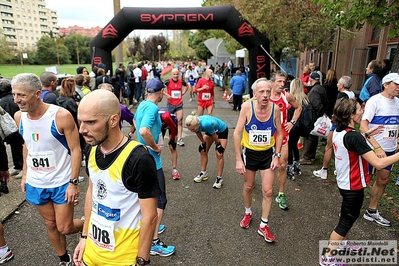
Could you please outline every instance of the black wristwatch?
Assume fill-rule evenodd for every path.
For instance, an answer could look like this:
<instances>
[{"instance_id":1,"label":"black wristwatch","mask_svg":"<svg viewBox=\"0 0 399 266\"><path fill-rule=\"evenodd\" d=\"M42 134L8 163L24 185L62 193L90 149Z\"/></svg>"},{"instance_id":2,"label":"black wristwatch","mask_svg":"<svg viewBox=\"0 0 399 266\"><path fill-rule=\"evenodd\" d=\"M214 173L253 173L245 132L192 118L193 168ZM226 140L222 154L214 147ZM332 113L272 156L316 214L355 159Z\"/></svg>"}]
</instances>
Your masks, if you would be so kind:
<instances>
[{"instance_id":1,"label":"black wristwatch","mask_svg":"<svg viewBox=\"0 0 399 266\"><path fill-rule=\"evenodd\" d=\"M79 182L78 178L74 178L76 179L70 179L70 183L75 184L73 185L78 185L79 183Z\"/></svg>"},{"instance_id":2,"label":"black wristwatch","mask_svg":"<svg viewBox=\"0 0 399 266\"><path fill-rule=\"evenodd\" d=\"M282 154L281 156L281 153L275 153L274 155L279 158L281 158Z\"/></svg>"},{"instance_id":3,"label":"black wristwatch","mask_svg":"<svg viewBox=\"0 0 399 266\"><path fill-rule=\"evenodd\" d=\"M370 139L370 137L369 133L365 132L364 131L364 135L366 139Z\"/></svg>"},{"instance_id":4,"label":"black wristwatch","mask_svg":"<svg viewBox=\"0 0 399 266\"><path fill-rule=\"evenodd\" d=\"M296 121L292 119L290 122L291 123L294 125L295 125Z\"/></svg>"},{"instance_id":5,"label":"black wristwatch","mask_svg":"<svg viewBox=\"0 0 399 266\"><path fill-rule=\"evenodd\" d=\"M136 260L136 265L138 266L142 265L146 265L150 264L150 259L147 261L141 257L137 257Z\"/></svg>"}]
</instances>

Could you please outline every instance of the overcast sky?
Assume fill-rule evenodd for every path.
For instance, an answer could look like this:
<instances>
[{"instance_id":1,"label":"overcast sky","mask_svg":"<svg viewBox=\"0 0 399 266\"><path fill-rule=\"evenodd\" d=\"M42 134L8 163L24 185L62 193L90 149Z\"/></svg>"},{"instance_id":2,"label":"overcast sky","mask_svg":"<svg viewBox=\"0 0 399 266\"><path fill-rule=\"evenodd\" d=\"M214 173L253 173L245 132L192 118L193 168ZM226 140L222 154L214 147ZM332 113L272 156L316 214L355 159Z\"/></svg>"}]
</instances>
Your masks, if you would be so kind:
<instances>
[{"instance_id":1,"label":"overcast sky","mask_svg":"<svg viewBox=\"0 0 399 266\"><path fill-rule=\"evenodd\" d=\"M65 1L55 0L45 0L46 4L46 7L57 10L58 16L58 26L63 27L72 26L76 25L88 28L97 26L101 27L105 27L108 22L114 17L113 4L113 0L69 0ZM203 1L204 0L120 0L121 8L126 7L200 7ZM142 31L134 30L135 34L146 35L153 34L152 31Z\"/></svg>"}]
</instances>

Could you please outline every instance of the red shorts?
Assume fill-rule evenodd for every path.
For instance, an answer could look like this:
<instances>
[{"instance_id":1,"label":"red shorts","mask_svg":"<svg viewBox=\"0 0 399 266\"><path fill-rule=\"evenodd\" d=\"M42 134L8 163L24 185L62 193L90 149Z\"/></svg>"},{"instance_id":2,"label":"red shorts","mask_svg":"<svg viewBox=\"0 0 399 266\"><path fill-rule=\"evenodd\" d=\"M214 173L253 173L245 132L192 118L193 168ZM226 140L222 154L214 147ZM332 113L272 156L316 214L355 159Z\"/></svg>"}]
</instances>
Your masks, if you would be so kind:
<instances>
[{"instance_id":1,"label":"red shorts","mask_svg":"<svg viewBox=\"0 0 399 266\"><path fill-rule=\"evenodd\" d=\"M208 107L213 106L213 100L203 101L198 100L198 106L204 108L202 109L207 109Z\"/></svg>"}]
</instances>

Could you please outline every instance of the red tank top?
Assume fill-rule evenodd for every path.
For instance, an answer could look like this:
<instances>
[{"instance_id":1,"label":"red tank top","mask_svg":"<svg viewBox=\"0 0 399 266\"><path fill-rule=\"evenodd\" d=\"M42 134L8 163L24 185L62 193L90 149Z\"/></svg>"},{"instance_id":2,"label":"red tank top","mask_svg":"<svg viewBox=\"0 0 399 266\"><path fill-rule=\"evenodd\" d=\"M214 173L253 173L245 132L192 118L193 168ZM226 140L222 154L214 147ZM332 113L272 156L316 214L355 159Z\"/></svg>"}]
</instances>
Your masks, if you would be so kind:
<instances>
[{"instance_id":1,"label":"red tank top","mask_svg":"<svg viewBox=\"0 0 399 266\"><path fill-rule=\"evenodd\" d=\"M173 98L169 99L168 98L168 103L170 103L172 105L177 106L183 103L182 96L182 85L183 87L182 80L180 79L177 80L179 81L174 81L171 77L169 80L169 83L167 87L167 93Z\"/></svg>"},{"instance_id":2,"label":"red tank top","mask_svg":"<svg viewBox=\"0 0 399 266\"><path fill-rule=\"evenodd\" d=\"M282 128L284 133L284 137L288 136L288 131L287 133L284 126L287 122L287 113L291 106L288 102L286 96L284 89L281 93L280 98L278 99L274 99L270 98L270 101L274 103L279 107L281 114L281 120Z\"/></svg>"}]
</instances>

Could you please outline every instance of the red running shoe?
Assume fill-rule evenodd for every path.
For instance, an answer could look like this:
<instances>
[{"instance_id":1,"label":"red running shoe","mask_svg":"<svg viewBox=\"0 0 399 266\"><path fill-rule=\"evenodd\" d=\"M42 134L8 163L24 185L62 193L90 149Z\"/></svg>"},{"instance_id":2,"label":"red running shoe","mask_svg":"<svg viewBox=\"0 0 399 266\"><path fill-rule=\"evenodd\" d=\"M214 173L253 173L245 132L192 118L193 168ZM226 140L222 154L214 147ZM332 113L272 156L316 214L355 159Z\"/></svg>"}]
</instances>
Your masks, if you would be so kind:
<instances>
[{"instance_id":1,"label":"red running shoe","mask_svg":"<svg viewBox=\"0 0 399 266\"><path fill-rule=\"evenodd\" d=\"M240 227L244 228L245 229L249 228L252 218L252 214L246 213L244 217L241 221L240 223Z\"/></svg>"},{"instance_id":2,"label":"red running shoe","mask_svg":"<svg viewBox=\"0 0 399 266\"><path fill-rule=\"evenodd\" d=\"M265 241L270 243L275 242L275 238L271 233L269 228L267 224L266 226L262 228L262 227L259 226L258 230L258 234L261 234L259 235L264 236Z\"/></svg>"}]
</instances>

